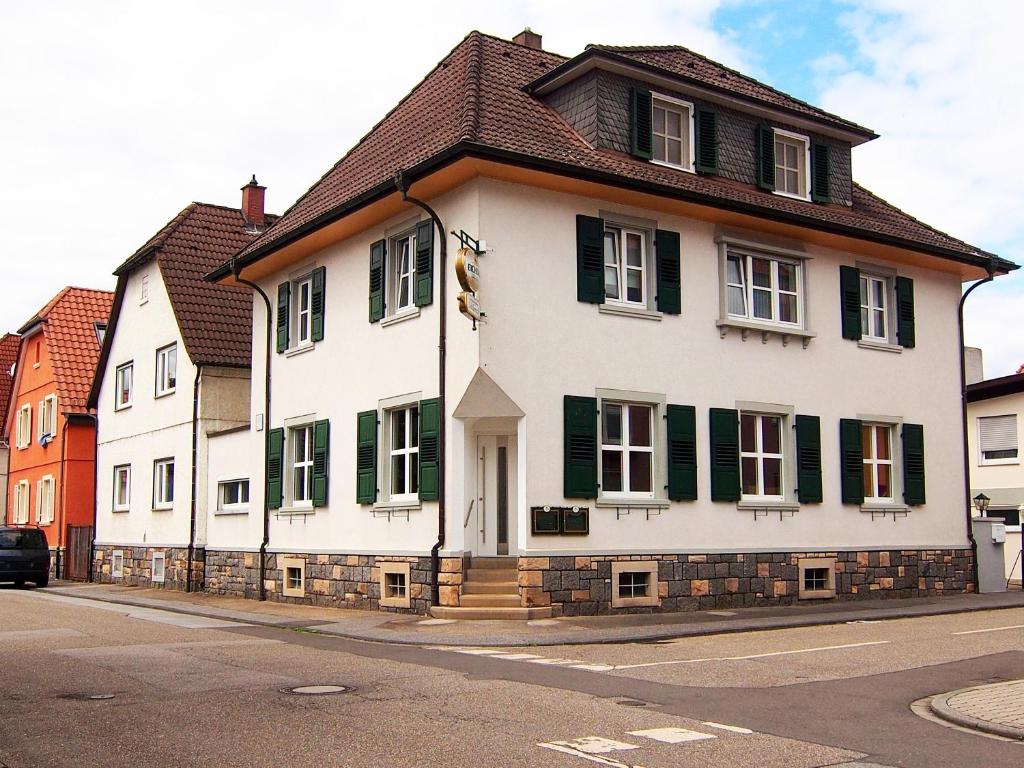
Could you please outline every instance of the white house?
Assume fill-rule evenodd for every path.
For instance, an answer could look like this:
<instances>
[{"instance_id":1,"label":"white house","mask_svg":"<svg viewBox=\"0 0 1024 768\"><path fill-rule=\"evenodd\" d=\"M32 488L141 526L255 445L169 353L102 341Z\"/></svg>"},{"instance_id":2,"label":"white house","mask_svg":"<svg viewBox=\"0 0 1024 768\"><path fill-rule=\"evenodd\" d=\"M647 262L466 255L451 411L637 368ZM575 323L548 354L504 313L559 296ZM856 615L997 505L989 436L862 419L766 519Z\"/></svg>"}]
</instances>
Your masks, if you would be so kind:
<instances>
[{"instance_id":1,"label":"white house","mask_svg":"<svg viewBox=\"0 0 1024 768\"><path fill-rule=\"evenodd\" d=\"M472 616L559 615L773 604L808 599L912 596L973 589L972 559L967 537L959 409L957 306L962 280L1015 269L1013 265L919 222L852 182L850 149L876 137L870 130L791 98L680 47L592 47L570 60L545 52L533 32L506 41L474 32L275 224L209 279L252 281L267 298L254 298L252 429L211 450L253 477L249 515L208 520L206 578L211 590L277 599Z\"/></svg>"},{"instance_id":2,"label":"white house","mask_svg":"<svg viewBox=\"0 0 1024 768\"><path fill-rule=\"evenodd\" d=\"M161 584L180 589L200 588L204 574L204 552L208 516L239 513L248 506L249 473L223 479L209 477L208 436L248 424L250 388L251 298L247 287L211 285L202 276L253 240L273 217L263 215L264 189L253 179L243 190L242 210L192 202L115 271L118 278L113 309L89 403L98 413L96 517L93 576L100 581L133 584ZM205 492L213 483L213 501Z\"/></svg>"}]
</instances>

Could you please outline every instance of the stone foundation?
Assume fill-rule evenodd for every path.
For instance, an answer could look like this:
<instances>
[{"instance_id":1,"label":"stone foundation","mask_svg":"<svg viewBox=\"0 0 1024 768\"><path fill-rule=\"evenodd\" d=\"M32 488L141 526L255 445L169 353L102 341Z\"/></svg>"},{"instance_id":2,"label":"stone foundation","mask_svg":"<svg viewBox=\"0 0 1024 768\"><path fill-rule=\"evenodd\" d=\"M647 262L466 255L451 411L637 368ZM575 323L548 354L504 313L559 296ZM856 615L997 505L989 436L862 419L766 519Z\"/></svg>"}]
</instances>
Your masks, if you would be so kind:
<instances>
[{"instance_id":1,"label":"stone foundation","mask_svg":"<svg viewBox=\"0 0 1024 768\"><path fill-rule=\"evenodd\" d=\"M173 548L137 546L97 545L94 552L93 569L93 582L172 589L185 591L187 579L188 548ZM196 549L193 553L192 586L195 592L203 589L204 566L205 556L203 549ZM152 557L154 552L162 552L165 556L165 578L163 583L152 583ZM113 576L112 553L120 550L123 554L122 577Z\"/></svg>"}]
</instances>

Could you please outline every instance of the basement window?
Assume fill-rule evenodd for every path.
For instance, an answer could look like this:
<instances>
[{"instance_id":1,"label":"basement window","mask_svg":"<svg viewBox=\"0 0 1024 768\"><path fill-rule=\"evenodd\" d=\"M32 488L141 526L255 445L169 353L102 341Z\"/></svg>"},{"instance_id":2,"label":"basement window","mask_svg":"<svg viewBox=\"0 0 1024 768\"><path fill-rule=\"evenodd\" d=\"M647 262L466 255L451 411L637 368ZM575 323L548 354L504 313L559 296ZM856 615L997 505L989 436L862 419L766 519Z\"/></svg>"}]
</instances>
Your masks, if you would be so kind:
<instances>
[{"instance_id":1,"label":"basement window","mask_svg":"<svg viewBox=\"0 0 1024 768\"><path fill-rule=\"evenodd\" d=\"M123 551L119 550L112 551L112 560L111 575L112 577L121 578L123 575L123 562L124 560Z\"/></svg>"},{"instance_id":2,"label":"basement window","mask_svg":"<svg viewBox=\"0 0 1024 768\"><path fill-rule=\"evenodd\" d=\"M152 556L151 575L151 579L152 583L164 583L165 579L165 554L162 552L154 552Z\"/></svg>"},{"instance_id":3,"label":"basement window","mask_svg":"<svg viewBox=\"0 0 1024 768\"><path fill-rule=\"evenodd\" d=\"M612 563L612 608L652 606L659 605L657 584L658 580L658 561L624 561Z\"/></svg>"},{"instance_id":4,"label":"basement window","mask_svg":"<svg viewBox=\"0 0 1024 768\"><path fill-rule=\"evenodd\" d=\"M381 562L379 566L380 570L380 607L407 608L411 607L409 584L410 584L410 563L396 562Z\"/></svg>"},{"instance_id":5,"label":"basement window","mask_svg":"<svg viewBox=\"0 0 1024 768\"><path fill-rule=\"evenodd\" d=\"M281 566L283 581L283 595L287 597L305 597L305 562L303 558L283 557L281 560Z\"/></svg>"},{"instance_id":6,"label":"basement window","mask_svg":"<svg viewBox=\"0 0 1024 768\"><path fill-rule=\"evenodd\" d=\"M801 559L798 564L799 570L799 599L830 599L836 597L835 580L835 558L811 558L809 559Z\"/></svg>"}]
</instances>

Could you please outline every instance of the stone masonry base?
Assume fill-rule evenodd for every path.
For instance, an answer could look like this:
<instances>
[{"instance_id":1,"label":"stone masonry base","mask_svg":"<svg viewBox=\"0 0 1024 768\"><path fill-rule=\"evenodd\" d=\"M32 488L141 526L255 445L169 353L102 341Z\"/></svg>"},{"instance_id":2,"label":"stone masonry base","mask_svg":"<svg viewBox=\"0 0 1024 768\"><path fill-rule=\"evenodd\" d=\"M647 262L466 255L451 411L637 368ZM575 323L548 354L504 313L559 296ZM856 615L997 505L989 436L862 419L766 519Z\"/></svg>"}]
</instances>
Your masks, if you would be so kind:
<instances>
[{"instance_id":1,"label":"stone masonry base","mask_svg":"<svg viewBox=\"0 0 1024 768\"><path fill-rule=\"evenodd\" d=\"M96 545L94 552L93 569L93 578L94 582L163 588L185 591L187 578L188 552L187 548L152 547L124 545ZM202 549L196 549L193 554L193 565L192 572L193 590L198 591L203 588L204 562L204 553ZM165 561L165 577L162 583L152 583L152 569L153 553L164 553ZM121 552L123 557L122 572L120 577L113 575L113 552Z\"/></svg>"}]
</instances>

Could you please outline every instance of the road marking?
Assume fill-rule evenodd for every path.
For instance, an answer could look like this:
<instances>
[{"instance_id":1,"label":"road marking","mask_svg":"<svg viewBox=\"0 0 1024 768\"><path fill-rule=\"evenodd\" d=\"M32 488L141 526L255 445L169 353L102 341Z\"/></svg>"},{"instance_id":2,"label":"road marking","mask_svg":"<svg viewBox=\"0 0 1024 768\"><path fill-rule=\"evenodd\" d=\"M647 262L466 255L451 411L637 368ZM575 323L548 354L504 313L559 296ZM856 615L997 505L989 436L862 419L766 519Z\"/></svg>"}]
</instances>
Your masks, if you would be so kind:
<instances>
[{"instance_id":1,"label":"road marking","mask_svg":"<svg viewBox=\"0 0 1024 768\"><path fill-rule=\"evenodd\" d=\"M573 747L567 746L565 742L553 742L549 743L538 743L537 746L556 751L576 756L595 763L616 768L643 768L640 766L632 766L614 759L593 754L589 754Z\"/></svg>"},{"instance_id":2,"label":"road marking","mask_svg":"<svg viewBox=\"0 0 1024 768\"><path fill-rule=\"evenodd\" d=\"M550 742L550 744L563 746L589 754L602 754L615 751L630 750L640 748L636 745L595 736L588 736L568 741L562 741Z\"/></svg>"},{"instance_id":3,"label":"road marking","mask_svg":"<svg viewBox=\"0 0 1024 768\"><path fill-rule=\"evenodd\" d=\"M502 656L503 659L520 661L531 660L541 658L540 656L534 654L524 653L515 653L511 654L506 654Z\"/></svg>"},{"instance_id":4,"label":"road marking","mask_svg":"<svg viewBox=\"0 0 1024 768\"><path fill-rule=\"evenodd\" d=\"M36 598L80 607L117 613L129 618L171 625L188 629L206 629L247 626L252 626L244 622L214 618L193 614L181 614L158 607L140 607L128 604L111 603L86 597L73 597L56 594L25 593Z\"/></svg>"},{"instance_id":5,"label":"road marking","mask_svg":"<svg viewBox=\"0 0 1024 768\"><path fill-rule=\"evenodd\" d=\"M886 640L830 646L755 654L743 656L725 657L713 657L693 659L673 660L626 665L618 665L613 668L616 670L631 669L674 664L689 664L705 662L743 660L748 660L798 654L889 644L891 641Z\"/></svg>"},{"instance_id":6,"label":"road marking","mask_svg":"<svg viewBox=\"0 0 1024 768\"><path fill-rule=\"evenodd\" d=\"M989 628L957 632L951 634L956 635L969 635L983 633L1002 631L1018 629L1024 629L1024 625L1012 625L1001 627Z\"/></svg>"},{"instance_id":7,"label":"road marking","mask_svg":"<svg viewBox=\"0 0 1024 768\"><path fill-rule=\"evenodd\" d=\"M572 668L595 672L607 672L615 669L614 665L602 664L591 664L582 663L570 665Z\"/></svg>"},{"instance_id":8,"label":"road marking","mask_svg":"<svg viewBox=\"0 0 1024 768\"><path fill-rule=\"evenodd\" d=\"M55 638L83 636L83 633L77 630L69 628L51 628L47 629L21 630L12 630L0 631L0 643L8 642L33 641Z\"/></svg>"},{"instance_id":9,"label":"road marking","mask_svg":"<svg viewBox=\"0 0 1024 768\"><path fill-rule=\"evenodd\" d=\"M469 655L502 655L506 652L498 649L464 648L450 648L449 650L459 653Z\"/></svg>"},{"instance_id":10,"label":"road marking","mask_svg":"<svg viewBox=\"0 0 1024 768\"><path fill-rule=\"evenodd\" d=\"M752 730L742 727L724 724L708 721L704 721L702 724L709 727L735 733L748 735L754 733Z\"/></svg>"},{"instance_id":11,"label":"road marking","mask_svg":"<svg viewBox=\"0 0 1024 768\"><path fill-rule=\"evenodd\" d=\"M537 657L539 658L527 660L530 663L545 665L573 665L583 663L578 660L565 659L561 658L549 658Z\"/></svg>"},{"instance_id":12,"label":"road marking","mask_svg":"<svg viewBox=\"0 0 1024 768\"><path fill-rule=\"evenodd\" d=\"M674 744L718 738L717 736L681 728L670 727L627 732L629 735L638 736L665 743Z\"/></svg>"}]
</instances>

